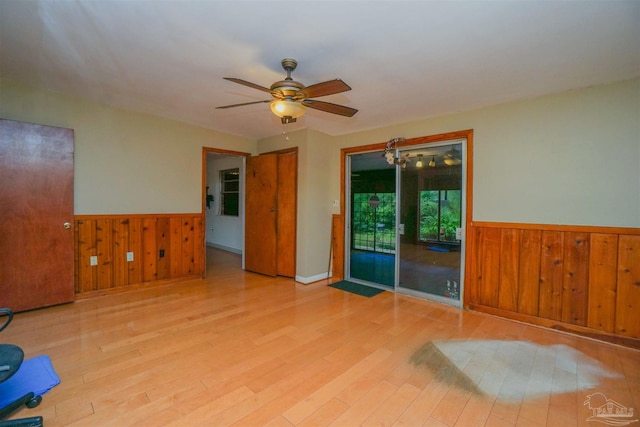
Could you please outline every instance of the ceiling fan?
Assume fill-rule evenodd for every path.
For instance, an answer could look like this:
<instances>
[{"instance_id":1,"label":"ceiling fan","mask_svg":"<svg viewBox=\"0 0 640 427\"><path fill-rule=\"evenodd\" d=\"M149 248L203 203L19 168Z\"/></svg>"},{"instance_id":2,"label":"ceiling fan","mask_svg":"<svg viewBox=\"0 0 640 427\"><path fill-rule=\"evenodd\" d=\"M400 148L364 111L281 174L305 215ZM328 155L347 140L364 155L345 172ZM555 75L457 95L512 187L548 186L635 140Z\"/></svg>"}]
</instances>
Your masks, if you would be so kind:
<instances>
[{"instance_id":1,"label":"ceiling fan","mask_svg":"<svg viewBox=\"0 0 640 427\"><path fill-rule=\"evenodd\" d=\"M287 74L285 79L275 82L268 88L238 78L224 77L225 80L244 85L271 94L273 99L222 106L216 109L224 109L242 106L269 102L272 111L276 116L280 117L283 124L295 122L297 118L303 115L306 107L341 116L351 117L359 111L350 107L317 100L311 98L326 96L351 90L351 87L339 79L332 80L307 86L292 79L291 72L297 68L297 60L285 57L280 63Z\"/></svg>"}]
</instances>

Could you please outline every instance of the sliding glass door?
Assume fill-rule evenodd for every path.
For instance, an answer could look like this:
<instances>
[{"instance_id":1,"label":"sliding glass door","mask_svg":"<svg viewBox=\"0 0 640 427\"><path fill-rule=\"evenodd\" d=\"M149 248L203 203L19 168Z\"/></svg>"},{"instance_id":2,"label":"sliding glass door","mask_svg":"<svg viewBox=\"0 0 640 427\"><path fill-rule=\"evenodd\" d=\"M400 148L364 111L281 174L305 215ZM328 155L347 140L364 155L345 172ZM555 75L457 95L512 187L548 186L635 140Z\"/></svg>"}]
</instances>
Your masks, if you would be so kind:
<instances>
[{"instance_id":1,"label":"sliding glass door","mask_svg":"<svg viewBox=\"0 0 640 427\"><path fill-rule=\"evenodd\" d=\"M407 160L398 164L388 164L381 152L358 153L347 156L348 175L346 192L348 196L346 247L346 279L370 285L460 306L462 290L463 274L465 199L465 165L466 140L451 141L404 147L394 153L396 158Z\"/></svg>"},{"instance_id":2,"label":"sliding glass door","mask_svg":"<svg viewBox=\"0 0 640 427\"><path fill-rule=\"evenodd\" d=\"M386 288L393 288L395 284L396 220L396 184L395 169L383 161L379 152L352 155L349 159L350 173L348 221L350 233L347 269L349 278Z\"/></svg>"},{"instance_id":3,"label":"sliding glass door","mask_svg":"<svg viewBox=\"0 0 640 427\"><path fill-rule=\"evenodd\" d=\"M419 147L403 150L398 154L415 160L399 170L398 190L399 198L399 229L398 274L397 291L427 297L456 305L459 304L461 292L462 238L463 211L462 142L459 143Z\"/></svg>"}]
</instances>

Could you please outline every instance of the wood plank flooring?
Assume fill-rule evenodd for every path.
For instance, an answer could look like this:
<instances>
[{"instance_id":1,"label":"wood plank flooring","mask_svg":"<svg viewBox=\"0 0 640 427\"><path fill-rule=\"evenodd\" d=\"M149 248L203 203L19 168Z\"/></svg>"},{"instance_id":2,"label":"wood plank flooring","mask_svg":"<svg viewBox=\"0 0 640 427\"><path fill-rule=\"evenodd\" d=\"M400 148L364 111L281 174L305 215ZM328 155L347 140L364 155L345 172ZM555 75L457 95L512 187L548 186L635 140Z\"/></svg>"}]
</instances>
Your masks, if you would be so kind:
<instances>
[{"instance_id":1,"label":"wood plank flooring","mask_svg":"<svg viewBox=\"0 0 640 427\"><path fill-rule=\"evenodd\" d=\"M19 410L13 417L44 416L46 426L402 426L578 426L599 425L587 420L594 412L584 402L594 392L635 411L640 413L640 352L388 292L367 299L326 286L327 280L306 286L281 278L269 278L240 270L240 256L208 249L208 278L90 299L16 315L13 323L0 336L0 340L22 346L27 357L48 354L62 382L45 395L39 408Z\"/></svg>"}]
</instances>

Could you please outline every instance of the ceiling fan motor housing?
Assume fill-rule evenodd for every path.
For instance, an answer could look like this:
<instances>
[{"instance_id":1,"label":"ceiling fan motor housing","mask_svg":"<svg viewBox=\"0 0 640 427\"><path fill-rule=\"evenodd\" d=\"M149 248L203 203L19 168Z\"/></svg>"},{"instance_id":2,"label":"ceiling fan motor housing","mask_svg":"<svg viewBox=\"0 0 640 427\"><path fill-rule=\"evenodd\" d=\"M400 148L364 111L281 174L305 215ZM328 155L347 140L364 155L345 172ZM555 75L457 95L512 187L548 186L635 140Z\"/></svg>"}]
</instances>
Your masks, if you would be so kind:
<instances>
[{"instance_id":1,"label":"ceiling fan motor housing","mask_svg":"<svg viewBox=\"0 0 640 427\"><path fill-rule=\"evenodd\" d=\"M282 67L286 71L287 75L285 79L272 84L270 88L273 96L277 98L293 98L301 90L306 87L302 84L292 79L291 74L297 67L297 60L290 58L284 58L281 62Z\"/></svg>"},{"instance_id":2,"label":"ceiling fan motor housing","mask_svg":"<svg viewBox=\"0 0 640 427\"><path fill-rule=\"evenodd\" d=\"M274 97L279 98L295 97L298 92L306 87L302 84L293 80L282 80L275 83L271 85L270 89Z\"/></svg>"}]
</instances>

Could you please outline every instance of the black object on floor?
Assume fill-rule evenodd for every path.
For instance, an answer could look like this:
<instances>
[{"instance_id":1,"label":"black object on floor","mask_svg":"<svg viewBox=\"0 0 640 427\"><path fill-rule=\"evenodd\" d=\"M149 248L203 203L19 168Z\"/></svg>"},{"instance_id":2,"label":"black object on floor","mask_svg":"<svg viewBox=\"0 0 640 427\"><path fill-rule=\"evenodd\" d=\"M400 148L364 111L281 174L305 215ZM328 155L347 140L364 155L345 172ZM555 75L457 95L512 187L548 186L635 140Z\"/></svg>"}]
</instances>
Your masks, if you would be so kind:
<instances>
[{"instance_id":1,"label":"black object on floor","mask_svg":"<svg viewBox=\"0 0 640 427\"><path fill-rule=\"evenodd\" d=\"M34 392L29 392L11 399L0 407L0 427L43 427L43 419L41 416L11 420L2 420L24 405L30 408L37 407L41 400L41 396L36 396ZM17 346L9 344L0 344L0 382L5 384L9 380L18 372L23 362L24 354L21 348ZM13 312L7 308L0 308L0 316L7 317L2 325L0 325L0 332L10 324L13 319ZM6 399L3 390L2 398Z\"/></svg>"},{"instance_id":2,"label":"black object on floor","mask_svg":"<svg viewBox=\"0 0 640 427\"><path fill-rule=\"evenodd\" d=\"M367 297L371 297L383 292L384 290L352 282L345 280L328 285L331 287L359 295Z\"/></svg>"}]
</instances>

